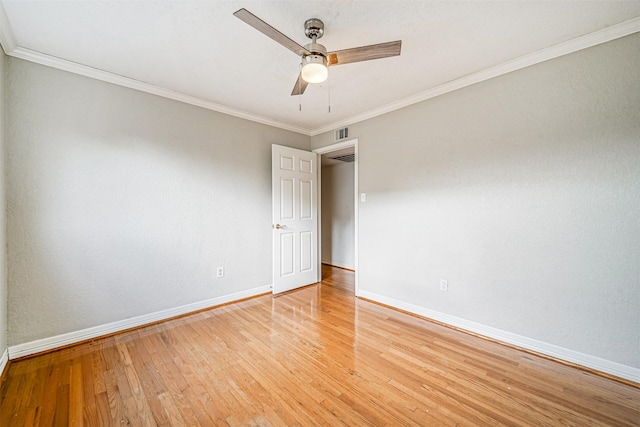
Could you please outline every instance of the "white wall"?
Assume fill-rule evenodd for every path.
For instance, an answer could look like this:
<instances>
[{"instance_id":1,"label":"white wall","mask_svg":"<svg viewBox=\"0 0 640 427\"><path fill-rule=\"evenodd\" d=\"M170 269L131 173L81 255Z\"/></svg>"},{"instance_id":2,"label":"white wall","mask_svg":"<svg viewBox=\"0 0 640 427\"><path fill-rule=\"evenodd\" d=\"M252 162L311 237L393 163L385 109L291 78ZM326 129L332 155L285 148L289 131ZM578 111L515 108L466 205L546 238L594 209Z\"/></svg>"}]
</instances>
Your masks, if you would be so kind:
<instances>
[{"instance_id":1,"label":"white wall","mask_svg":"<svg viewBox=\"0 0 640 427\"><path fill-rule=\"evenodd\" d=\"M8 59L8 220L9 292L9 346L15 345L264 286L271 284L271 147L275 143L308 150L311 138L16 59ZM215 266L225 266L225 279L213 280Z\"/></svg>"},{"instance_id":2,"label":"white wall","mask_svg":"<svg viewBox=\"0 0 640 427\"><path fill-rule=\"evenodd\" d=\"M7 247L6 234L5 184L5 115L6 111L5 104L5 83L6 61L4 53L0 50L0 375L2 372L2 356L5 352L8 346L7 335L7 326L8 322L7 313L7 286L6 263L7 256L6 247Z\"/></svg>"},{"instance_id":3,"label":"white wall","mask_svg":"<svg viewBox=\"0 0 640 427\"><path fill-rule=\"evenodd\" d=\"M350 133L359 139L359 189L367 194L367 201L359 206L359 287L363 295L443 318L459 319L491 331L502 331L504 336L519 337L585 360L610 362L640 382L640 163L640 33L512 73L351 126ZM331 144L332 133L312 137L312 148ZM449 279L449 292L439 291L439 279Z\"/></svg>"},{"instance_id":4,"label":"white wall","mask_svg":"<svg viewBox=\"0 0 640 427\"><path fill-rule=\"evenodd\" d=\"M353 269L355 268L355 232L354 199L354 163L341 163L334 165L322 167L321 203L322 231L322 262L336 266Z\"/></svg>"}]
</instances>

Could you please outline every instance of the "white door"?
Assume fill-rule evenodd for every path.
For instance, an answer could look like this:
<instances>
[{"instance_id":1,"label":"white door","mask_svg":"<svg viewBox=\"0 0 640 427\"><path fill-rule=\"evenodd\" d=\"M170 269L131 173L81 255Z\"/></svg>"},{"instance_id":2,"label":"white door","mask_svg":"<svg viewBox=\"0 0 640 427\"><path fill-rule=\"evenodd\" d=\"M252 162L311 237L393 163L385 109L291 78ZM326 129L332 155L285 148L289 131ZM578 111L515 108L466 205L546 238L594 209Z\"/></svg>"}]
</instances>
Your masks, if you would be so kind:
<instances>
[{"instance_id":1,"label":"white door","mask_svg":"<svg viewBox=\"0 0 640 427\"><path fill-rule=\"evenodd\" d=\"M318 183L317 154L305 151L277 145L272 145L272 195L273 217L273 293L277 294L317 282L319 278L318 272L317 193Z\"/></svg>"}]
</instances>

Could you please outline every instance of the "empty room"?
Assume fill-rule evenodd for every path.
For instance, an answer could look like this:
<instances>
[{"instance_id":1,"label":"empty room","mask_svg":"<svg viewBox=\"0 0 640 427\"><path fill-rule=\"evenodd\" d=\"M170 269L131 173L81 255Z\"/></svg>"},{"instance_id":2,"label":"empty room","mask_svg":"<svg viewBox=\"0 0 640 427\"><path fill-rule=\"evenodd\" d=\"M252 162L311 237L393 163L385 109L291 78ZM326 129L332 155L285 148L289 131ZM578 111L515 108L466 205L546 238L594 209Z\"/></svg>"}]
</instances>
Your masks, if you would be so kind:
<instances>
[{"instance_id":1,"label":"empty room","mask_svg":"<svg viewBox=\"0 0 640 427\"><path fill-rule=\"evenodd\" d=\"M640 426L640 1L408 1L236 1L156 0L52 1L0 0L0 272L0 426L236 426L387 425Z\"/></svg>"}]
</instances>

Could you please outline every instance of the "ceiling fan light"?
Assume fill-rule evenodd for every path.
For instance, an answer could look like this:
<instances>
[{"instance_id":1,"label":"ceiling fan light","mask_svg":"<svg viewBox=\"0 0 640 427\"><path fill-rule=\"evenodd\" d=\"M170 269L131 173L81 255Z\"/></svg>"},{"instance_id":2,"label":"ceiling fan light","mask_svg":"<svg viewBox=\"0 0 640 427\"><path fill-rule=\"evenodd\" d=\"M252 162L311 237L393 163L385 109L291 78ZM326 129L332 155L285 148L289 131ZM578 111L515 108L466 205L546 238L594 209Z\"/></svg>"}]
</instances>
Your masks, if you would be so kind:
<instances>
[{"instance_id":1,"label":"ceiling fan light","mask_svg":"<svg viewBox=\"0 0 640 427\"><path fill-rule=\"evenodd\" d=\"M325 57L320 55L308 55L303 58L303 66L301 72L302 79L309 83L320 83L326 80L328 76L327 62Z\"/></svg>"}]
</instances>

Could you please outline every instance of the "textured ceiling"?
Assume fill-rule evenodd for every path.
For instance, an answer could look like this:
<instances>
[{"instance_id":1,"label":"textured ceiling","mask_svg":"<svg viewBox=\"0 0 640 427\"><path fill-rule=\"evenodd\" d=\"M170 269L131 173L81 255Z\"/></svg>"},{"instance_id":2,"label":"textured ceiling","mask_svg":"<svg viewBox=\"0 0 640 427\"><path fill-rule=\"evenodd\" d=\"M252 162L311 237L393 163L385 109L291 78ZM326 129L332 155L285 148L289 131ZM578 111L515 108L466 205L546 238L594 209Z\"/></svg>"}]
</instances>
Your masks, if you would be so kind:
<instances>
[{"instance_id":1,"label":"textured ceiling","mask_svg":"<svg viewBox=\"0 0 640 427\"><path fill-rule=\"evenodd\" d=\"M173 93L196 104L310 134L367 117L421 99L420 94L446 92L448 83L471 75L491 77L490 70L523 57L534 57L551 47L626 22L625 33L640 31L640 1L249 1L2 1L5 16L0 17L2 44L7 54L83 73L78 65L86 66L88 76L102 69L105 80L117 82L121 76ZM302 45L308 42L303 29L303 21L314 16L325 22L325 36L319 41L331 51L402 39L402 56L330 68L330 80L320 85L310 85L302 98L289 96L299 70L299 57L231 15L244 7Z\"/></svg>"}]
</instances>

